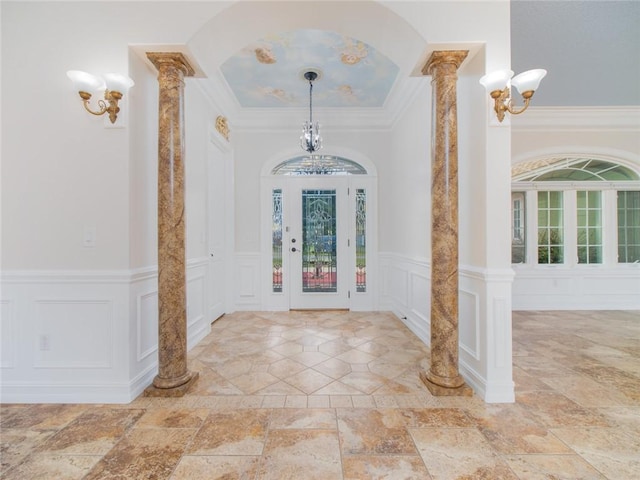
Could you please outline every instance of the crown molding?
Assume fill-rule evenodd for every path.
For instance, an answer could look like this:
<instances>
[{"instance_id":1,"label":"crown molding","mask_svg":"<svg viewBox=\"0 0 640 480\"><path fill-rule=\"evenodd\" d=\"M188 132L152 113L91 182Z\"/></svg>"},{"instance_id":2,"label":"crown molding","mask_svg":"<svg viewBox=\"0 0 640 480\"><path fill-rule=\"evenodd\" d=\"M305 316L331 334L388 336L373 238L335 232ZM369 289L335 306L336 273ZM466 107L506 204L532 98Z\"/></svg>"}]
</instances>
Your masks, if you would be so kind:
<instances>
[{"instance_id":1,"label":"crown molding","mask_svg":"<svg viewBox=\"0 0 640 480\"><path fill-rule=\"evenodd\" d=\"M640 132L640 106L621 106L619 107L531 107L521 116L511 116L511 128L514 133L533 131L584 131L595 130L604 131L608 130Z\"/></svg>"}]
</instances>

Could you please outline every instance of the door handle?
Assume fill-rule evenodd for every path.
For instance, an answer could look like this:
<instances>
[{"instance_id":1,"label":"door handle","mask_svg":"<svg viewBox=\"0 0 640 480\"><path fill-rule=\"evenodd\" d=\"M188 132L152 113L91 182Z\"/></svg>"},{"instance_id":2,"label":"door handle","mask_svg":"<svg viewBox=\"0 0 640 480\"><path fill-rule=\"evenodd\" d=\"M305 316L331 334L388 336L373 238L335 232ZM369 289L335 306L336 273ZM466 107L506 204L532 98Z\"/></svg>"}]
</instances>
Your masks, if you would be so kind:
<instances>
[{"instance_id":1,"label":"door handle","mask_svg":"<svg viewBox=\"0 0 640 480\"><path fill-rule=\"evenodd\" d=\"M294 247L292 247L291 250L291 252L295 252L298 250Z\"/></svg>"}]
</instances>

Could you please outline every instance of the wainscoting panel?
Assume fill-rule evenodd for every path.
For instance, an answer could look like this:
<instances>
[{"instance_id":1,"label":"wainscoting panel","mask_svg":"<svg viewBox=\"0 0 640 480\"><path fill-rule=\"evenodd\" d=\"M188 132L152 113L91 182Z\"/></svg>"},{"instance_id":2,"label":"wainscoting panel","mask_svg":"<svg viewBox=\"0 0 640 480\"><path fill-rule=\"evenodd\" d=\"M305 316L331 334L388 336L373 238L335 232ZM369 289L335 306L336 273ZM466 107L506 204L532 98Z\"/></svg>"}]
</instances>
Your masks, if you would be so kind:
<instances>
[{"instance_id":1,"label":"wainscoting panel","mask_svg":"<svg viewBox=\"0 0 640 480\"><path fill-rule=\"evenodd\" d=\"M131 271L25 271L3 272L1 278L2 298L0 302L2 337L2 368L0 401L4 403L128 403L139 395L151 382L157 371L158 302L157 295L157 270L155 266ZM192 347L209 333L212 319L208 319L208 258L193 259L187 263L188 347Z\"/></svg>"},{"instance_id":2,"label":"wainscoting panel","mask_svg":"<svg viewBox=\"0 0 640 480\"><path fill-rule=\"evenodd\" d=\"M261 309L260 280L260 253L240 253L235 256L236 260L235 265L235 305L237 310L257 310Z\"/></svg>"},{"instance_id":3,"label":"wainscoting panel","mask_svg":"<svg viewBox=\"0 0 640 480\"><path fill-rule=\"evenodd\" d=\"M13 368L15 364L15 345L17 345L16 330L17 326L15 316L15 301L3 298L0 302L0 368L4 369Z\"/></svg>"},{"instance_id":4,"label":"wainscoting panel","mask_svg":"<svg viewBox=\"0 0 640 480\"><path fill-rule=\"evenodd\" d=\"M128 302L130 274L120 271L15 271L2 273L2 291L11 324L9 333L14 348L12 368L3 369L0 401L20 403L65 403L108 402L119 403L131 401L128 364L130 355Z\"/></svg>"},{"instance_id":5,"label":"wainscoting panel","mask_svg":"<svg viewBox=\"0 0 640 480\"><path fill-rule=\"evenodd\" d=\"M583 266L571 268L535 268L518 265L514 266L515 276L512 301L514 310L575 310L640 309L640 265L623 265L619 267L607 268L603 266Z\"/></svg>"},{"instance_id":6,"label":"wainscoting panel","mask_svg":"<svg viewBox=\"0 0 640 480\"><path fill-rule=\"evenodd\" d=\"M156 289L151 291L137 295L136 301L137 305L136 312L136 324L137 344L136 358L139 363L151 355L157 353L158 339L158 326L157 322L158 314L158 294Z\"/></svg>"},{"instance_id":7,"label":"wainscoting panel","mask_svg":"<svg viewBox=\"0 0 640 480\"><path fill-rule=\"evenodd\" d=\"M477 293L472 292L460 289L459 294L459 340L460 348L466 352L476 360L480 360L480 299Z\"/></svg>"}]
</instances>

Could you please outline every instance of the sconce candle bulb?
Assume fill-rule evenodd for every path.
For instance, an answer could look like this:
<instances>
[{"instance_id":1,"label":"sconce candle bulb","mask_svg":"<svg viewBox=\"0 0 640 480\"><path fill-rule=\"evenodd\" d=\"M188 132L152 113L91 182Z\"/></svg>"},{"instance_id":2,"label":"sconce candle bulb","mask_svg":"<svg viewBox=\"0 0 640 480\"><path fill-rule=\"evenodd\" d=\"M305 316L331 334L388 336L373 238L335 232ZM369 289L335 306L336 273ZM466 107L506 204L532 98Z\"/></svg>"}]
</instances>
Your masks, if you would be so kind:
<instances>
[{"instance_id":1,"label":"sconce candle bulb","mask_svg":"<svg viewBox=\"0 0 640 480\"><path fill-rule=\"evenodd\" d=\"M501 123L504 119L506 112L516 115L522 113L528 108L531 98L537 89L542 79L546 75L547 71L543 69L534 69L522 73L512 78L514 72L510 70L504 70L490 73L484 76L480 79L480 83L484 86L492 99L494 99L494 108L498 119ZM522 108L517 109L512 105L510 88L511 86L516 88L523 98L524 104Z\"/></svg>"},{"instance_id":2,"label":"sconce candle bulb","mask_svg":"<svg viewBox=\"0 0 640 480\"><path fill-rule=\"evenodd\" d=\"M84 108L93 115L99 116L108 113L111 123L115 123L118 114L120 110L118 103L126 92L134 85L133 80L123 74L111 73L104 74L104 79L82 71L74 70L69 70L66 75L70 78L83 101ZM98 104L99 110L95 111L90 108L89 103L92 96L92 91L101 91L104 90L104 100L98 100Z\"/></svg>"}]
</instances>

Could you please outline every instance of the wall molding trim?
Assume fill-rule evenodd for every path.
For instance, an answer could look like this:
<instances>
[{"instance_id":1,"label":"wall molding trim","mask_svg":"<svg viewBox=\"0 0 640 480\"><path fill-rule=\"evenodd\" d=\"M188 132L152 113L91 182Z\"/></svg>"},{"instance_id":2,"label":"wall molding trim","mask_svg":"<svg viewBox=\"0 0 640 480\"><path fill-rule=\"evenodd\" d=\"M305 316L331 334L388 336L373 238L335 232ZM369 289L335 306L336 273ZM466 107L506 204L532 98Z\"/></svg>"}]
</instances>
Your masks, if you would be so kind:
<instances>
[{"instance_id":1,"label":"wall molding trim","mask_svg":"<svg viewBox=\"0 0 640 480\"><path fill-rule=\"evenodd\" d=\"M511 121L513 133L547 131L551 130L556 132L561 131L625 131L640 132L640 107L634 106L608 107L534 107L529 108L527 114L520 117L513 117Z\"/></svg>"}]
</instances>

